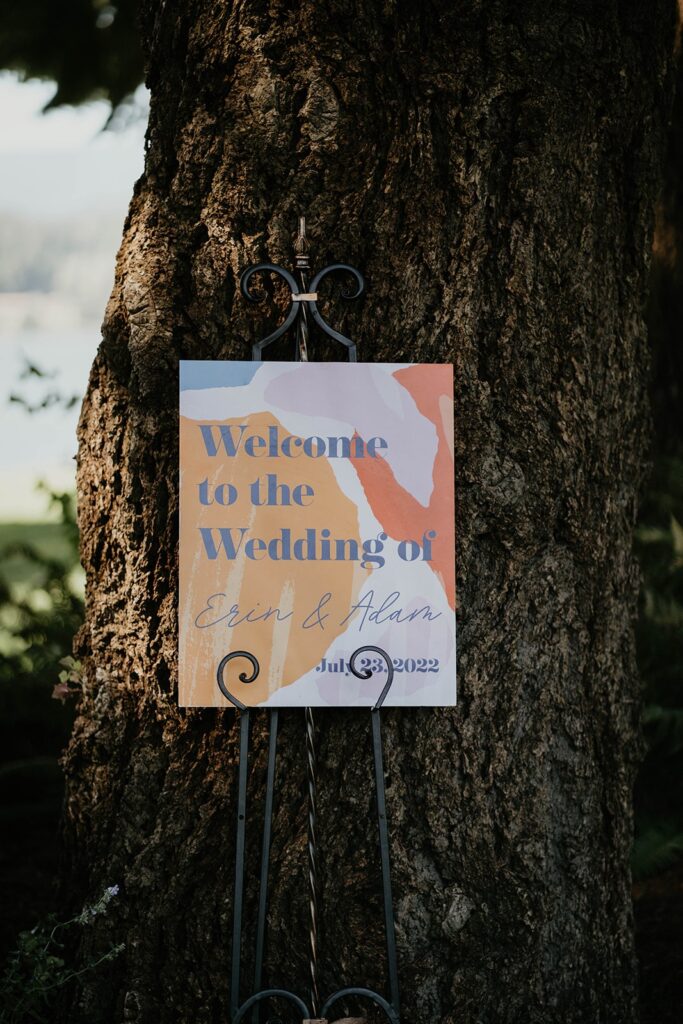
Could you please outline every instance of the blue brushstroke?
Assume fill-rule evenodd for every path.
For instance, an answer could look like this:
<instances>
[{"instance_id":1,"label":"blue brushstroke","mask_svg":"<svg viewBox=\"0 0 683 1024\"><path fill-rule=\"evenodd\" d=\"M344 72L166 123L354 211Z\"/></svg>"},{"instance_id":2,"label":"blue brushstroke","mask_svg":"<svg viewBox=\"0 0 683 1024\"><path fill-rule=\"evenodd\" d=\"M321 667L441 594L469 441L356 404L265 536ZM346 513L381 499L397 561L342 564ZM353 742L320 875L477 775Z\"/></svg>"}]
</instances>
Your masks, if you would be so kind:
<instances>
[{"instance_id":1,"label":"blue brushstroke","mask_svg":"<svg viewBox=\"0 0 683 1024\"><path fill-rule=\"evenodd\" d=\"M221 387L238 387L250 383L256 373L263 364L251 361L180 360L180 390L201 389Z\"/></svg>"}]
</instances>

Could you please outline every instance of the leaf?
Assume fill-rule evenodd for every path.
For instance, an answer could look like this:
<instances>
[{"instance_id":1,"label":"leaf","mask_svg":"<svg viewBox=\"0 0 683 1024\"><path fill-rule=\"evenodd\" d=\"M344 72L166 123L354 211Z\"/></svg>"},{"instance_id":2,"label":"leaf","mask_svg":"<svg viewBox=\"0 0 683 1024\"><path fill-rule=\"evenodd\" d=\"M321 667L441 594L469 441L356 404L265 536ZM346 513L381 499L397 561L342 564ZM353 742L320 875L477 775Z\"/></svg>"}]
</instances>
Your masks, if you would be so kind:
<instances>
[{"instance_id":1,"label":"leaf","mask_svg":"<svg viewBox=\"0 0 683 1024\"><path fill-rule=\"evenodd\" d=\"M671 532L674 552L679 558L683 558L683 528L674 515L672 513L670 520Z\"/></svg>"},{"instance_id":2,"label":"leaf","mask_svg":"<svg viewBox=\"0 0 683 1024\"><path fill-rule=\"evenodd\" d=\"M58 700L65 704L66 699L70 696L72 692L69 687L68 683L65 681L61 681L53 687L52 693L51 695L52 699Z\"/></svg>"},{"instance_id":3,"label":"leaf","mask_svg":"<svg viewBox=\"0 0 683 1024\"><path fill-rule=\"evenodd\" d=\"M651 526L641 525L636 528L635 533L637 539L640 543L647 544L655 544L670 543L671 535L670 530L667 530Z\"/></svg>"},{"instance_id":4,"label":"leaf","mask_svg":"<svg viewBox=\"0 0 683 1024\"><path fill-rule=\"evenodd\" d=\"M669 822L652 826L635 838L631 861L634 878L639 879L658 874L675 863L683 857L683 833L676 824Z\"/></svg>"},{"instance_id":5,"label":"leaf","mask_svg":"<svg viewBox=\"0 0 683 1024\"><path fill-rule=\"evenodd\" d=\"M645 707L643 714L643 723L647 732L650 748L660 748L665 755L673 755L683 750L683 708L668 708L653 703Z\"/></svg>"},{"instance_id":6,"label":"leaf","mask_svg":"<svg viewBox=\"0 0 683 1024\"><path fill-rule=\"evenodd\" d=\"M56 376L57 371L47 371L39 367L29 360L25 358L24 363L24 367L19 378L23 380L33 376L40 378L52 378Z\"/></svg>"}]
</instances>

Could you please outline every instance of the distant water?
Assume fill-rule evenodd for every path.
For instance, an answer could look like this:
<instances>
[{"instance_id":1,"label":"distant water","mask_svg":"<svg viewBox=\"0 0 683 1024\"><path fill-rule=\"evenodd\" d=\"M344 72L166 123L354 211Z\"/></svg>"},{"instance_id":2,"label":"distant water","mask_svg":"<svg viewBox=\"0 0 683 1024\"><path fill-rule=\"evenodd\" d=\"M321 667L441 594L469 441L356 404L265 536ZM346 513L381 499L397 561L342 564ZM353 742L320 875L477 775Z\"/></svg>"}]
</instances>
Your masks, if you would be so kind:
<instances>
[{"instance_id":1,"label":"distant water","mask_svg":"<svg viewBox=\"0 0 683 1024\"><path fill-rule=\"evenodd\" d=\"M80 401L86 390L89 372L100 340L99 326L94 324L90 327L56 331L32 330L0 333L0 357L2 369L0 391L0 521L45 518L45 497L36 493L34 484L42 478L56 488L73 488L75 476L76 428L80 410ZM22 405L10 402L10 394L17 393L36 405L51 390L66 396L77 394L80 399L70 411L58 406L29 414ZM28 361L54 377L20 379Z\"/></svg>"}]
</instances>

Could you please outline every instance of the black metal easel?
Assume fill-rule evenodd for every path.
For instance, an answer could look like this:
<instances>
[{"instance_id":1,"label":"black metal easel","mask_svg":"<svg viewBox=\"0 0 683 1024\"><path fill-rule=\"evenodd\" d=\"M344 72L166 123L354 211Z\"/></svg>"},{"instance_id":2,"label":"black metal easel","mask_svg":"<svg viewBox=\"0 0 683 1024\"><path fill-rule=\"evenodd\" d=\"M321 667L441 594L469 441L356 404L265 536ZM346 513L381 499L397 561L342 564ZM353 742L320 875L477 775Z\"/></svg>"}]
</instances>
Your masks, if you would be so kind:
<instances>
[{"instance_id":1,"label":"black metal easel","mask_svg":"<svg viewBox=\"0 0 683 1024\"><path fill-rule=\"evenodd\" d=\"M363 646L354 652L349 661L349 669L359 679L370 679L373 670L356 668L357 657L368 652L379 655L387 665L387 680L371 713L375 784L378 819L388 974L389 998L363 987L346 987L332 993L321 1006L318 984L318 902L316 812L317 789L315 720L312 708L305 708L308 800L308 834L310 1003L285 989L262 989L275 774L279 709L269 710L269 739L256 937L255 964L252 995L240 1003L241 949L247 807L247 778L251 710L232 694L224 679L227 665L235 659L245 659L251 664L251 672L243 671L238 676L243 684L253 683L259 675L259 663L253 652L233 651L222 659L217 670L217 682L221 692L240 712L240 738L230 1001L230 1024L240 1024L251 1011L252 1024L259 1024L261 1004L275 998L289 1002L300 1012L303 1021L325 1019L336 1003L348 997L356 996L368 999L381 1009L391 1024L400 1024L397 959L390 868L380 716L380 710L393 682L394 670L392 660L384 650L373 646ZM252 346L252 359L261 361L263 349L294 327L296 339L295 361L308 361L309 314L321 332L346 347L349 361L356 362L356 344L328 325L317 308L317 287L327 275L339 271L356 279L356 288L353 293L341 292L344 299L356 299L364 292L364 281L360 272L348 264L336 263L325 267L308 283L309 266L304 217L300 221L295 253L295 274L271 263L255 264L242 273L240 286L243 297L251 302L259 301L248 285L257 273L270 273L282 278L291 290L291 307L285 320L276 330Z\"/></svg>"}]
</instances>

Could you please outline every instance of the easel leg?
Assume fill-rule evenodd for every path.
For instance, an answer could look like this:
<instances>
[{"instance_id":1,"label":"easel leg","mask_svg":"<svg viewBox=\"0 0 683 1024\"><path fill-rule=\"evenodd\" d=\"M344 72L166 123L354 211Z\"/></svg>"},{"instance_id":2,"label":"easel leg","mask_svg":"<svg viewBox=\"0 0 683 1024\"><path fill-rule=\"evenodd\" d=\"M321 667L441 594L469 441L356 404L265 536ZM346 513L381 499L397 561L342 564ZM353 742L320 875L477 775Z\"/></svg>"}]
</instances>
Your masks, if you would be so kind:
<instances>
[{"instance_id":1,"label":"easel leg","mask_svg":"<svg viewBox=\"0 0 683 1024\"><path fill-rule=\"evenodd\" d=\"M277 738L279 713L278 709L272 709L269 714L269 737L268 758L261 860L254 980L254 992L261 991L265 941L270 853L277 745ZM261 1013L261 1003L256 1003L252 1018L253 1024L259 1024Z\"/></svg>"},{"instance_id":2,"label":"easel leg","mask_svg":"<svg viewBox=\"0 0 683 1024\"><path fill-rule=\"evenodd\" d=\"M318 911L317 846L317 757L315 737L315 722L312 708L307 707L305 712L306 726L307 775L308 789L308 855L309 877L309 956L310 978L310 998L313 1017L317 1019L320 1002L317 973Z\"/></svg>"},{"instance_id":3,"label":"easel leg","mask_svg":"<svg viewBox=\"0 0 683 1024\"><path fill-rule=\"evenodd\" d=\"M387 822L381 729L380 722L380 711L377 706L371 712L376 791L380 847L384 910L390 1001L392 1007L398 1015L399 1001L398 974L396 944L390 868L388 827Z\"/></svg>"},{"instance_id":4,"label":"easel leg","mask_svg":"<svg viewBox=\"0 0 683 1024\"><path fill-rule=\"evenodd\" d=\"M231 973L230 1006L231 1020L236 1014L239 1006L240 994L241 944L243 895L244 885L246 816L246 806L250 713L248 709L240 711L240 730L237 825L235 864L235 877L233 911L232 961Z\"/></svg>"}]
</instances>

